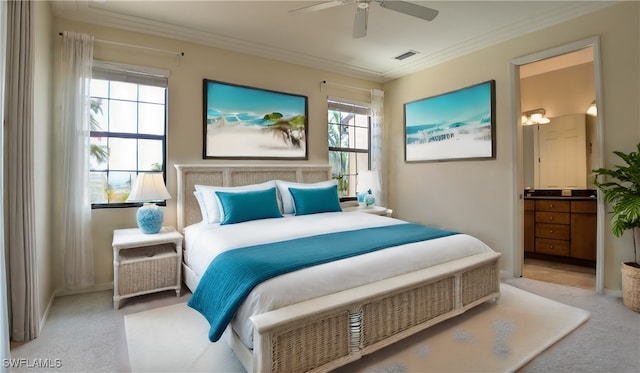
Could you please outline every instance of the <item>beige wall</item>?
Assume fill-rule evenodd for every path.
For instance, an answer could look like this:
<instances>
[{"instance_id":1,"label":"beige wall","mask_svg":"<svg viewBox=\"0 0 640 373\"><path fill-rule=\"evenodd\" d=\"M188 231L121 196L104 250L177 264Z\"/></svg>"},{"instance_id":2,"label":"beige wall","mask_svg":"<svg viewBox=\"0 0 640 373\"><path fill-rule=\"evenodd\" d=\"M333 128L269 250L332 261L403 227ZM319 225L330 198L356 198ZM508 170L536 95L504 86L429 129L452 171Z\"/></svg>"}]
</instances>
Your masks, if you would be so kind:
<instances>
[{"instance_id":1,"label":"beige wall","mask_svg":"<svg viewBox=\"0 0 640 373\"><path fill-rule=\"evenodd\" d=\"M185 52L185 56L177 63L176 57L135 49L119 47L97 42L94 47L94 58L125 63L166 69L170 71L168 94L167 173L167 187L173 199L169 200L165 212L165 225L176 225L176 173L174 165L180 163L220 163L224 161L202 160L202 87L204 78L308 96L309 114L309 161L296 161L300 163L327 163L327 109L326 100L328 95L366 102L370 100L369 95L357 90L348 90L325 87L321 90L320 82L324 80L364 88L381 88L380 84L350 78L318 70L179 41L79 23L58 19L54 19L54 34L65 30L90 33L99 39ZM111 283L113 274L111 241L113 229L136 227L135 208L120 209L93 209L92 225L96 275L96 284ZM61 44L58 37L52 36L57 47Z\"/></svg>"},{"instance_id":2,"label":"beige wall","mask_svg":"<svg viewBox=\"0 0 640 373\"><path fill-rule=\"evenodd\" d=\"M53 115L52 95L53 75L53 46L51 37L53 21L49 2L35 2L35 34L34 38L35 46L34 107L34 160L35 226L36 258L38 265L38 275L40 306L41 317L44 317L54 292L53 263L54 259L53 246L51 240L52 219L51 212L52 205L50 189L52 177L51 167Z\"/></svg>"},{"instance_id":3,"label":"beige wall","mask_svg":"<svg viewBox=\"0 0 640 373\"><path fill-rule=\"evenodd\" d=\"M513 273L514 252L520 248L513 245L516 228L513 217L518 201L513 198L515 194L515 156L514 131L518 123L512 123L510 63L515 58L594 36L600 35L603 84L603 106L600 111L604 122L605 164L610 166L616 161L610 154L614 150L632 151L640 139L639 91L640 7L639 2L626 2L574 20L510 40L385 84L385 121L388 138L389 155L387 172L389 204L400 218L451 228L475 235L503 254L501 266L508 273ZM403 103L457 89L490 79L496 79L496 128L497 156L495 160L458 162L407 164L403 159ZM618 239L611 236L607 220L605 243L605 289L620 290L620 262L632 259L632 239L630 234Z\"/></svg>"},{"instance_id":4,"label":"beige wall","mask_svg":"<svg viewBox=\"0 0 640 373\"><path fill-rule=\"evenodd\" d=\"M522 112L544 107L547 118L551 118L573 114L584 114L591 103L595 98L594 67L593 62L582 64L521 79L521 106Z\"/></svg>"},{"instance_id":5,"label":"beige wall","mask_svg":"<svg viewBox=\"0 0 640 373\"><path fill-rule=\"evenodd\" d=\"M631 150L639 140L638 85L638 58L640 33L638 29L639 5L635 2L620 5L472 53L468 55L385 84L385 141L387 156L385 160L388 204L403 219L459 230L475 235L503 254L502 269L513 274L513 244L515 228L512 215L518 201L511 200L515 192L513 130L510 95L509 63L514 58L596 35L601 37L604 85L605 154L615 149ZM202 82L204 78L309 96L309 158L308 163L326 163L326 99L328 95L366 101L370 98L361 91L320 89L320 81L324 80L366 88L381 88L379 84L303 67L179 41L84 24L55 18L51 38L54 48L59 50L60 42L57 33L66 30L90 33L99 39L135 44L156 48L185 51L185 55L177 65L175 57L97 43L94 50L95 58L159 68L169 69L168 187L170 194L176 196L176 174L173 165L179 163L221 163L213 160L202 160ZM403 158L403 103L453 90L490 79L496 79L497 158L493 160L406 164ZM93 235L97 284L112 282L111 236L113 229L135 226L135 208L93 210ZM620 289L619 263L631 258L631 237L614 239L609 233L607 224L605 288ZM165 209L165 224L176 224L176 203L172 198ZM61 287L60 273L56 273L56 286ZM59 254L54 252L53 262L60 262ZM610 165L615 160L609 156L605 162Z\"/></svg>"}]
</instances>

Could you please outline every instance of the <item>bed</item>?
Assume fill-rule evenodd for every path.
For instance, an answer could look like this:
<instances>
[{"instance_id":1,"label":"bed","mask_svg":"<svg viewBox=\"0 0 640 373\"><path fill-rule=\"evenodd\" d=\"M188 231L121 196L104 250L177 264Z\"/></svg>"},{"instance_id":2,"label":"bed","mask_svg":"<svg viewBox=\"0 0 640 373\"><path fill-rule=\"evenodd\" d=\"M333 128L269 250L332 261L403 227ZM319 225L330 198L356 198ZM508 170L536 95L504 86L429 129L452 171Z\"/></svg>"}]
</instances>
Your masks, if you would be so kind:
<instances>
[{"instance_id":1,"label":"bed","mask_svg":"<svg viewBox=\"0 0 640 373\"><path fill-rule=\"evenodd\" d=\"M416 241L291 272L270 279L255 287L242 304L224 332L224 337L248 372L288 372L327 371L349 363L430 326L455 316L479 304L499 297L499 255L476 238L463 234L452 234L426 241ZM178 228L185 234L183 271L185 283L194 293L210 262L218 253L208 251L207 246L226 251L257 244L329 234L347 234L358 229L395 229L409 226L406 221L359 212L332 211L300 216L284 214L282 218L252 220L223 226L208 223L195 193L196 186L234 187L267 183L277 180L293 183L322 185L330 179L329 165L175 165L178 172ZM282 211L287 209L280 194L278 208Z\"/></svg>"}]
</instances>

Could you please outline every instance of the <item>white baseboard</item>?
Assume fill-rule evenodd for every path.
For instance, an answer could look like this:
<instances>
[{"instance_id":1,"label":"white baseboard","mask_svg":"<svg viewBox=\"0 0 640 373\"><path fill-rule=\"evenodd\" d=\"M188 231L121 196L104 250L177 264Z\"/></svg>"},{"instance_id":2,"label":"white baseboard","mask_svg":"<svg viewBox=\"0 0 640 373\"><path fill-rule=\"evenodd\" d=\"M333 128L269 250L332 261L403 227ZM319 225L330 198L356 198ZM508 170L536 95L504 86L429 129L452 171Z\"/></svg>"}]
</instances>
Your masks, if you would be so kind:
<instances>
[{"instance_id":1,"label":"white baseboard","mask_svg":"<svg viewBox=\"0 0 640 373\"><path fill-rule=\"evenodd\" d=\"M61 296L79 294L102 291L109 290L113 289L113 282L98 284L90 287L78 289L55 289L50 298L44 313L40 320L39 327L39 333L41 333L47 321L49 313L52 307L55 298Z\"/></svg>"},{"instance_id":2,"label":"white baseboard","mask_svg":"<svg viewBox=\"0 0 640 373\"><path fill-rule=\"evenodd\" d=\"M109 290L113 289L113 282L108 282L110 283L97 284L89 287L77 289L58 289L54 291L54 297L62 296L87 293L102 291Z\"/></svg>"},{"instance_id":3,"label":"white baseboard","mask_svg":"<svg viewBox=\"0 0 640 373\"><path fill-rule=\"evenodd\" d=\"M500 270L500 277L501 281L507 280L509 279L513 279L514 277L513 273L510 272L506 270Z\"/></svg>"},{"instance_id":4,"label":"white baseboard","mask_svg":"<svg viewBox=\"0 0 640 373\"><path fill-rule=\"evenodd\" d=\"M53 304L53 302L56 296L56 292L54 291L51 296L48 303L44 313L40 320L39 327L39 334L41 334L48 318L49 312L50 311Z\"/></svg>"},{"instance_id":5,"label":"white baseboard","mask_svg":"<svg viewBox=\"0 0 640 373\"><path fill-rule=\"evenodd\" d=\"M619 297L617 298L622 298L623 295L622 290L618 290L604 289L604 294L610 296Z\"/></svg>"}]
</instances>

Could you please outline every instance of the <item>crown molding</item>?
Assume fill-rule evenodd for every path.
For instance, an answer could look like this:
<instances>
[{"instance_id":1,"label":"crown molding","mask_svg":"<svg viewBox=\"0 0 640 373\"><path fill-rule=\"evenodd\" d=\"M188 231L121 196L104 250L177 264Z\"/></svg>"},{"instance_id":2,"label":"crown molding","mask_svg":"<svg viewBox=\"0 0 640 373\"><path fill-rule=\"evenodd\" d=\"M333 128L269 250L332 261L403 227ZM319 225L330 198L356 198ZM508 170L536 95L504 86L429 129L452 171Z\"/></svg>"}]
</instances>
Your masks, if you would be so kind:
<instances>
[{"instance_id":1,"label":"crown molding","mask_svg":"<svg viewBox=\"0 0 640 373\"><path fill-rule=\"evenodd\" d=\"M564 4L560 9L556 9L552 12L548 12L541 17L532 18L524 23L510 24L496 29L489 33L486 33L460 43L450 45L445 49L432 53L422 54L416 59L400 67L386 71L382 75L382 82L387 81L401 77L448 61L461 56L543 29L608 7L619 2L589 2L579 9L577 9L570 4Z\"/></svg>"},{"instance_id":2,"label":"crown molding","mask_svg":"<svg viewBox=\"0 0 640 373\"><path fill-rule=\"evenodd\" d=\"M89 2L85 0L58 2L53 8L54 14L58 17L86 23L89 18L92 24L189 42L207 46L323 70L381 83L402 77L481 49L599 10L617 3L620 1L600 2L581 2L581 7L577 8L569 2L539 17L532 18L526 21L499 27L492 31L450 46L444 49L428 53L421 53L417 59L406 62L401 66L384 71L377 71L301 53L276 46L260 44L223 35L166 23L140 17L136 17L97 8L91 8Z\"/></svg>"}]
</instances>

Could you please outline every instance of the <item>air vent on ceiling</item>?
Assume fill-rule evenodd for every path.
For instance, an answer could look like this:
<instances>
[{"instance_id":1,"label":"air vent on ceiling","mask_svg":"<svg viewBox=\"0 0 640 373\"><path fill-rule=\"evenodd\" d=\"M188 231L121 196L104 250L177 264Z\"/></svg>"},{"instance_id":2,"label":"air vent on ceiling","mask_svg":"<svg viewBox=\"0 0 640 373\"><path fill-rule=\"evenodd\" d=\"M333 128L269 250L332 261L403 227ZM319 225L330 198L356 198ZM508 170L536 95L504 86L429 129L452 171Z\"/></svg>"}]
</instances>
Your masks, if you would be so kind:
<instances>
[{"instance_id":1,"label":"air vent on ceiling","mask_svg":"<svg viewBox=\"0 0 640 373\"><path fill-rule=\"evenodd\" d=\"M395 57L393 58L400 61L401 61L413 56L419 53L419 52L412 50L410 50Z\"/></svg>"}]
</instances>

